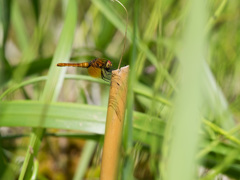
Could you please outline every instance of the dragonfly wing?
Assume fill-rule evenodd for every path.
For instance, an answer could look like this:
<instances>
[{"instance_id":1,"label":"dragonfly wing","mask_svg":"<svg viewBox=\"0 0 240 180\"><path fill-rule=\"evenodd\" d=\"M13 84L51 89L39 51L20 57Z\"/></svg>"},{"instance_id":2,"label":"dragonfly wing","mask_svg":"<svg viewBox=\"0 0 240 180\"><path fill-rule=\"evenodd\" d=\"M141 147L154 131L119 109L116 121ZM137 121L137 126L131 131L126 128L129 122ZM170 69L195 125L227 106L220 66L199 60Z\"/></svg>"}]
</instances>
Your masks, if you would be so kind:
<instances>
[{"instance_id":1,"label":"dragonfly wing","mask_svg":"<svg viewBox=\"0 0 240 180\"><path fill-rule=\"evenodd\" d=\"M107 61L107 60L101 58L97 58L94 63L94 65L101 68L104 67Z\"/></svg>"},{"instance_id":2,"label":"dragonfly wing","mask_svg":"<svg viewBox=\"0 0 240 180\"><path fill-rule=\"evenodd\" d=\"M101 68L97 68L97 67L90 66L88 69L88 72L90 76L98 78L102 78L102 75Z\"/></svg>"}]
</instances>

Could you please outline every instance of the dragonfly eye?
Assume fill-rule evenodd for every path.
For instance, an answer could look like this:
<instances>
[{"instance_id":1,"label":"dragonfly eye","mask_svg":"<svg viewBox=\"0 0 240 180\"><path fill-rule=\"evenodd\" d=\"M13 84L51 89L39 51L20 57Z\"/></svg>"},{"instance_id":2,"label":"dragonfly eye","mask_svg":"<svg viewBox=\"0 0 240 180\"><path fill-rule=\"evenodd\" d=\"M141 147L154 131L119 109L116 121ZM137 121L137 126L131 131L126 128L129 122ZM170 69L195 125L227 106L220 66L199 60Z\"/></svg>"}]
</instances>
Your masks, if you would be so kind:
<instances>
[{"instance_id":1,"label":"dragonfly eye","mask_svg":"<svg viewBox=\"0 0 240 180\"><path fill-rule=\"evenodd\" d=\"M106 68L111 68L112 66L112 65L111 61L108 60L106 64Z\"/></svg>"}]
</instances>

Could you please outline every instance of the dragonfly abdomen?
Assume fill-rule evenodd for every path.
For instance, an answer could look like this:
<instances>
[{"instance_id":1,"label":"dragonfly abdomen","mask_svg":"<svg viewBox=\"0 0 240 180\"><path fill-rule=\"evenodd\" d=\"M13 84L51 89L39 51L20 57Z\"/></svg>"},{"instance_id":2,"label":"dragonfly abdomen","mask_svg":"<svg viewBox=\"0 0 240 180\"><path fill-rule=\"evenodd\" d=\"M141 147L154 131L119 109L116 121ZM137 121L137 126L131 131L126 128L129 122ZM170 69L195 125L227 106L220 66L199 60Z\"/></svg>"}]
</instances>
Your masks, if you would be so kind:
<instances>
[{"instance_id":1,"label":"dragonfly abdomen","mask_svg":"<svg viewBox=\"0 0 240 180\"><path fill-rule=\"evenodd\" d=\"M56 65L62 67L66 66L79 67L88 68L89 67L89 63L85 62L83 63L59 63Z\"/></svg>"}]
</instances>

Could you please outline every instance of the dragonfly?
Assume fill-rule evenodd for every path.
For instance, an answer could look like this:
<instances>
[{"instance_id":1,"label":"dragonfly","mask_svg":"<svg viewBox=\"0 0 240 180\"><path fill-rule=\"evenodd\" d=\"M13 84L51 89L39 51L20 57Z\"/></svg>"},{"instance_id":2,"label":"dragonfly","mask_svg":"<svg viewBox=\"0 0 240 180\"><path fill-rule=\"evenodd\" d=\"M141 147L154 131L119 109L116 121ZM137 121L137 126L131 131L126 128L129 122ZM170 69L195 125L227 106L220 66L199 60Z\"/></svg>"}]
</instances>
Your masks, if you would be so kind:
<instances>
[{"instance_id":1,"label":"dragonfly","mask_svg":"<svg viewBox=\"0 0 240 180\"><path fill-rule=\"evenodd\" d=\"M111 61L101 58L97 58L89 62L77 63L58 63L57 66L62 67L67 67L71 66L72 67L78 67L87 68L88 70L88 74L93 77L98 78L102 78L104 80L109 82L111 77L112 71L111 69L112 65Z\"/></svg>"}]
</instances>

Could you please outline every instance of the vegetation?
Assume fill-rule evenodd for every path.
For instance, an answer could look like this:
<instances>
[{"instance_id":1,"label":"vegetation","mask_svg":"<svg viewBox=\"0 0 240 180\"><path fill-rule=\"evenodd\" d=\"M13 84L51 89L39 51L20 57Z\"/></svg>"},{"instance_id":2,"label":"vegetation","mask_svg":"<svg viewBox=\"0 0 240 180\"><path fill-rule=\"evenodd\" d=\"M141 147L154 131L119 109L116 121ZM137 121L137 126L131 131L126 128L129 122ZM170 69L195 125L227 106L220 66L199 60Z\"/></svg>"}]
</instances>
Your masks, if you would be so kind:
<instances>
[{"instance_id":1,"label":"vegetation","mask_svg":"<svg viewBox=\"0 0 240 180\"><path fill-rule=\"evenodd\" d=\"M185 179L199 179L203 180L222 179L225 175L229 179L238 179L240 175L240 137L239 130L240 110L239 82L240 72L239 50L240 30L240 1L194 1L190 4L185 0L144 1L130 0L121 0L129 14L126 47L121 66L130 65L127 105L119 171L119 179L162 179L166 180ZM105 0L78 1L74 0L50 1L28 0L16 1L0 0L0 124L1 128L0 179L98 179L100 175L101 159L110 84L103 80L90 77L84 68L58 68L56 63L69 61L78 62L88 62L98 57L109 59L113 64L113 69L117 69L123 46L126 23L126 13L118 3Z\"/></svg>"}]
</instances>

